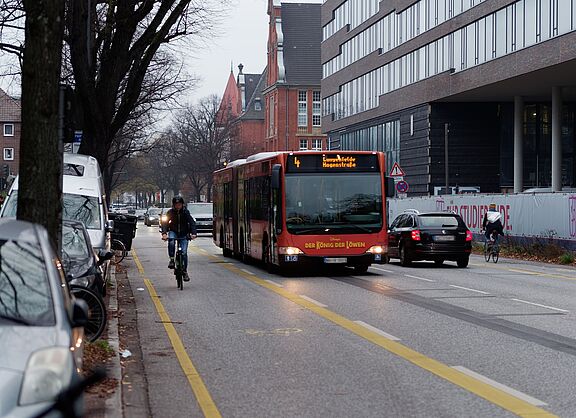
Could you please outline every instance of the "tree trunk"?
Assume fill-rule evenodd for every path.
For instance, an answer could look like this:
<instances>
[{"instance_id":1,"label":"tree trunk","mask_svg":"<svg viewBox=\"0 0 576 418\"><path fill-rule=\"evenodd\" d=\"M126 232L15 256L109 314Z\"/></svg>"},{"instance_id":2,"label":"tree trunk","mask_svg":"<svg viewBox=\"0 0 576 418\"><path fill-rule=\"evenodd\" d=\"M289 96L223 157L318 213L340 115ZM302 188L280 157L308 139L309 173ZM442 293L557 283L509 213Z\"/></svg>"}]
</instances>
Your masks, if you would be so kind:
<instances>
[{"instance_id":1,"label":"tree trunk","mask_svg":"<svg viewBox=\"0 0 576 418\"><path fill-rule=\"evenodd\" d=\"M59 248L62 210L62 152L59 137L59 83L60 79L64 22L64 0L23 0L26 15L25 32L25 47L22 70L22 124L20 174L17 219L38 223L46 227L55 248Z\"/></svg>"}]
</instances>

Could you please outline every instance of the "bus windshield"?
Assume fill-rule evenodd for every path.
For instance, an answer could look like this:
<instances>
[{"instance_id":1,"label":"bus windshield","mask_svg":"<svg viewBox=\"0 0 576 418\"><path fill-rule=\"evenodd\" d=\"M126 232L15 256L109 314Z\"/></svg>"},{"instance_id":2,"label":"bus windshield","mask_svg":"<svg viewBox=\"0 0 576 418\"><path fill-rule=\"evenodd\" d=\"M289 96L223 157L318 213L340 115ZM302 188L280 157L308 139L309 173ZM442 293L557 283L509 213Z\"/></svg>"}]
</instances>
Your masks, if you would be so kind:
<instances>
[{"instance_id":1,"label":"bus windshield","mask_svg":"<svg viewBox=\"0 0 576 418\"><path fill-rule=\"evenodd\" d=\"M362 174L358 173L350 174L333 174L308 174L286 175L286 222L288 232L294 234L350 234L379 232L383 226L383 215L381 178L379 174Z\"/></svg>"}]
</instances>

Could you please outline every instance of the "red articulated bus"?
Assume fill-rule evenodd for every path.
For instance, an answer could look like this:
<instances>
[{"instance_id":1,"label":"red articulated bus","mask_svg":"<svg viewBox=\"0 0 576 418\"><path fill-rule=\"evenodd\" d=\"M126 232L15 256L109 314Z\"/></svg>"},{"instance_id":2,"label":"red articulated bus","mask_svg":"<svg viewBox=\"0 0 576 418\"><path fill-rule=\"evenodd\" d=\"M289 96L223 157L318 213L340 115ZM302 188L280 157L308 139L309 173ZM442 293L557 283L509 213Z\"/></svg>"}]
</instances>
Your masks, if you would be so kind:
<instances>
[{"instance_id":1,"label":"red articulated bus","mask_svg":"<svg viewBox=\"0 0 576 418\"><path fill-rule=\"evenodd\" d=\"M379 152L332 151L320 152L303 151L263 153L230 163L227 167L214 173L214 217L213 236L215 244L223 249L224 255L261 260L269 268L314 264L353 266L358 272L365 272L372 263L382 261L387 253L386 195L393 195L393 182L386 178L385 155Z\"/></svg>"}]
</instances>

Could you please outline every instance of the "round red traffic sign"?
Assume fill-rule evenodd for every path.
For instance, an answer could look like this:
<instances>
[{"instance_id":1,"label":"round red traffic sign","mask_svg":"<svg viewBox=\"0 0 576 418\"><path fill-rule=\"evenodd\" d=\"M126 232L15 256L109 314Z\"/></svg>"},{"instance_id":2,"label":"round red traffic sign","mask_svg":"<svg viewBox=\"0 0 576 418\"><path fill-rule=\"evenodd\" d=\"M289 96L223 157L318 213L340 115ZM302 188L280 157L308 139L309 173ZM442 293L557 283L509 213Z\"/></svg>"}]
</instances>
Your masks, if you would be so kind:
<instances>
[{"instance_id":1,"label":"round red traffic sign","mask_svg":"<svg viewBox=\"0 0 576 418\"><path fill-rule=\"evenodd\" d=\"M396 189L398 193L405 193L409 190L409 186L407 182L405 181L398 181L400 182L396 183Z\"/></svg>"}]
</instances>

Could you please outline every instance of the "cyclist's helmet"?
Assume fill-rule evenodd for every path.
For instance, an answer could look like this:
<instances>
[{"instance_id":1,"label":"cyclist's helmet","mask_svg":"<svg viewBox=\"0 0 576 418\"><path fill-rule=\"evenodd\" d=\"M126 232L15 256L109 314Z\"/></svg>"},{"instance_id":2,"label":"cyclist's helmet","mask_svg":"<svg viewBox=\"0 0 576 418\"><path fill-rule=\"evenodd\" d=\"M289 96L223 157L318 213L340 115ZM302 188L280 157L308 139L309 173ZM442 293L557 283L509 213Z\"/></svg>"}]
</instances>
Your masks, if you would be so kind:
<instances>
[{"instance_id":1,"label":"cyclist's helmet","mask_svg":"<svg viewBox=\"0 0 576 418\"><path fill-rule=\"evenodd\" d=\"M172 204L173 206L177 204L175 203L180 203L184 204L185 203L183 197L181 196L174 196L172 200Z\"/></svg>"}]
</instances>

